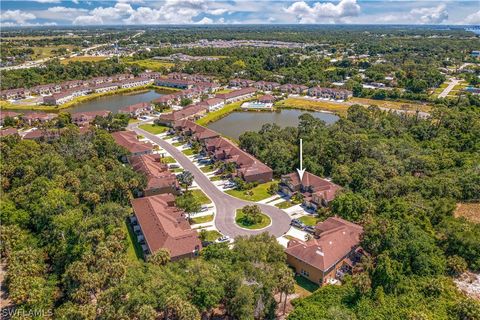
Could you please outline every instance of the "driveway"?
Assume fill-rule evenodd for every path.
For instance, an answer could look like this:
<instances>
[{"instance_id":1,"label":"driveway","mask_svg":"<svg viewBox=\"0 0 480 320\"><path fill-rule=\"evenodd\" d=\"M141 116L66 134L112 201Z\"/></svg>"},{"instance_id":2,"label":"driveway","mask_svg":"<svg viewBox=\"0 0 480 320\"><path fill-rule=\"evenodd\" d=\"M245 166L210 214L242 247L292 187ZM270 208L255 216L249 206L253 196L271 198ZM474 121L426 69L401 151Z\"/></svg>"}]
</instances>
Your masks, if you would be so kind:
<instances>
[{"instance_id":1,"label":"driveway","mask_svg":"<svg viewBox=\"0 0 480 320\"><path fill-rule=\"evenodd\" d=\"M158 137L137 127L140 123L129 124L128 128L158 144L172 156L186 170L190 171L194 176L195 181L203 191L214 203L216 207L215 225L220 232L233 238L240 235L249 235L258 234L266 231L278 238L289 230L291 220L287 213L280 209L274 206L242 200L231 196L218 189L191 160L175 147ZM269 216L272 222L270 226L264 229L258 230L247 230L239 227L234 221L236 210L245 206L255 204L261 208L262 212Z\"/></svg>"},{"instance_id":2,"label":"driveway","mask_svg":"<svg viewBox=\"0 0 480 320\"><path fill-rule=\"evenodd\" d=\"M459 79L451 79L449 84L448 85L438 96L438 98L443 98L447 97L447 96L453 88L461 82L461 80Z\"/></svg>"}]
</instances>

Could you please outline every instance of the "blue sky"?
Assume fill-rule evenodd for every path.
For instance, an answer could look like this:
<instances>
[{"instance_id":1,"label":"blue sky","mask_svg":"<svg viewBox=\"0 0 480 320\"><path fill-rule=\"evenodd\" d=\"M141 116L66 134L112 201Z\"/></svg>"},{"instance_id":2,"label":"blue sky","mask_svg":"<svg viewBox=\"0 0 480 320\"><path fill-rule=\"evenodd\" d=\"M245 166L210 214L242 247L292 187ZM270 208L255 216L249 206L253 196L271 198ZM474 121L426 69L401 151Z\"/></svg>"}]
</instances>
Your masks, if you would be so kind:
<instances>
[{"instance_id":1,"label":"blue sky","mask_svg":"<svg viewBox=\"0 0 480 320\"><path fill-rule=\"evenodd\" d=\"M480 25L480 1L414 1L392 0L387 1L373 0L366 1L358 0L318 1L224 0L217 1L199 0L169 0L159 1L137 0L99 1L72 0L68 1L53 0L19 1L7 1L1 0L1 26L65 25L128 25L151 24L291 24L299 23L312 24L331 24L335 23L350 24L461 24Z\"/></svg>"}]
</instances>

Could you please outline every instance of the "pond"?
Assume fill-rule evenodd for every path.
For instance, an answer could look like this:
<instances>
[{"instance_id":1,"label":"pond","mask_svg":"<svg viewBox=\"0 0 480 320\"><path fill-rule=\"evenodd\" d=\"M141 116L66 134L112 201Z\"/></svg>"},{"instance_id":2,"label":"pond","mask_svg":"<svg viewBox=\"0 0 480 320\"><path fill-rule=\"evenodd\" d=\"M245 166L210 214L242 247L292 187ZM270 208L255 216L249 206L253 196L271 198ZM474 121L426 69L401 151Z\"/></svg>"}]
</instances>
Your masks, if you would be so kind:
<instances>
[{"instance_id":1,"label":"pond","mask_svg":"<svg viewBox=\"0 0 480 320\"><path fill-rule=\"evenodd\" d=\"M145 102L149 102L165 94L160 91L152 90L134 93L121 94L99 97L91 100L79 103L72 107L59 110L62 112L68 112L72 113L102 110L109 110L116 114L121 108L138 103ZM44 111L37 111L21 109L16 110L12 109L11 111L22 113L41 112L46 112Z\"/></svg>"},{"instance_id":2,"label":"pond","mask_svg":"<svg viewBox=\"0 0 480 320\"><path fill-rule=\"evenodd\" d=\"M331 113L321 112L311 112L302 110L290 109L284 109L279 112L234 112L223 118L215 122L208 124L207 127L226 136L238 139L240 135L247 131L259 131L263 125L269 123L275 123L282 127L292 126L296 127L299 123L298 117L304 113L308 113L315 117L324 121L328 124L336 122L339 118L337 115Z\"/></svg>"}]
</instances>

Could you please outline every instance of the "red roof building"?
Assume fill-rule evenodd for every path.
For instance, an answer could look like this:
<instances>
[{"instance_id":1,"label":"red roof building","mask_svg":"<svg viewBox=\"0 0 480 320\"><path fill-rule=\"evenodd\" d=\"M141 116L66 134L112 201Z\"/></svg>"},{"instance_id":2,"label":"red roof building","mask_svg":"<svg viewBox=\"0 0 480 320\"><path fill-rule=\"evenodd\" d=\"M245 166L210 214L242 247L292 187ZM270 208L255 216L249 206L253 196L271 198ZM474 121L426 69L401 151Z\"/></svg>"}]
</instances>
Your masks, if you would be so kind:
<instances>
[{"instance_id":1,"label":"red roof building","mask_svg":"<svg viewBox=\"0 0 480 320\"><path fill-rule=\"evenodd\" d=\"M148 196L167 193L177 194L179 190L179 185L175 174L169 171L167 164L161 162L161 157L157 154L148 154L144 155L132 156L128 158L133 169L137 172L144 174L147 180L147 184L144 190L144 195Z\"/></svg>"},{"instance_id":2,"label":"red roof building","mask_svg":"<svg viewBox=\"0 0 480 320\"><path fill-rule=\"evenodd\" d=\"M111 134L117 144L123 147L129 151L133 155L151 154L153 151L153 145L149 143L138 141L136 132L130 131L119 131L111 133Z\"/></svg>"},{"instance_id":3,"label":"red roof building","mask_svg":"<svg viewBox=\"0 0 480 320\"><path fill-rule=\"evenodd\" d=\"M201 242L196 231L192 230L184 212L174 205L174 197L170 194L158 195L134 199L131 201L135 215L139 225L141 234L145 242L143 246L146 255L153 254L161 249L165 249L169 251L172 262L182 258L189 258L197 256L201 248Z\"/></svg>"},{"instance_id":4,"label":"red roof building","mask_svg":"<svg viewBox=\"0 0 480 320\"><path fill-rule=\"evenodd\" d=\"M295 172L290 174L282 176L280 188L283 193L289 196L291 196L297 192L302 193L305 205L310 208L316 209L320 206L327 206L332 201L333 201L338 191L341 187L325 179L319 177L308 172L305 172L301 182L297 172Z\"/></svg>"},{"instance_id":5,"label":"red roof building","mask_svg":"<svg viewBox=\"0 0 480 320\"><path fill-rule=\"evenodd\" d=\"M8 128L0 130L0 137L10 136L11 135L18 134L18 130L15 128Z\"/></svg>"},{"instance_id":6,"label":"red roof building","mask_svg":"<svg viewBox=\"0 0 480 320\"><path fill-rule=\"evenodd\" d=\"M71 116L72 123L73 123L80 127L85 126L90 124L94 121L97 116L102 117L106 117L112 112L108 110L99 110L97 111L90 111L84 112L72 113Z\"/></svg>"},{"instance_id":7,"label":"red roof building","mask_svg":"<svg viewBox=\"0 0 480 320\"><path fill-rule=\"evenodd\" d=\"M351 272L354 265L360 260L363 250L359 247L361 235L363 234L363 228L360 226L337 217L331 217L323 222L317 224L316 229L316 235L318 238L310 240L306 242L301 240L295 239L289 241L285 252L287 255L287 263L294 268L297 273L320 285L324 285L345 273Z\"/></svg>"},{"instance_id":8,"label":"red roof building","mask_svg":"<svg viewBox=\"0 0 480 320\"><path fill-rule=\"evenodd\" d=\"M123 108L119 110L119 113L128 114L133 117L135 117L139 116L143 114L148 114L153 111L153 107L151 103L147 102L142 102L140 103L134 104Z\"/></svg>"},{"instance_id":9,"label":"red roof building","mask_svg":"<svg viewBox=\"0 0 480 320\"><path fill-rule=\"evenodd\" d=\"M232 91L227 93L219 94L218 94L214 97L225 100L226 103L230 103L236 101L242 100L251 97L255 94L256 90L255 88L251 87L248 87Z\"/></svg>"}]
</instances>

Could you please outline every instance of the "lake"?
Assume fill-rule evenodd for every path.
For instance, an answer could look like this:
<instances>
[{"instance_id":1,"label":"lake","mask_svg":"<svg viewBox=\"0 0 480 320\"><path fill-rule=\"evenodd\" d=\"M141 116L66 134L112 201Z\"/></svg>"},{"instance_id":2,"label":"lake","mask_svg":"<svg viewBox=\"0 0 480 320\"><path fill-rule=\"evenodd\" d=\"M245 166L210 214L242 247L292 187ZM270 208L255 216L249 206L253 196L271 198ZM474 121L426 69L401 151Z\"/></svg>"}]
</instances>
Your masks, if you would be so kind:
<instances>
[{"instance_id":1,"label":"lake","mask_svg":"<svg viewBox=\"0 0 480 320\"><path fill-rule=\"evenodd\" d=\"M145 102L149 102L165 94L155 90L149 90L143 92L135 93L119 94L100 97L87 101L79 103L72 107L71 108L61 109L60 112L68 112L72 113L102 110L109 110L116 114L121 108L138 103ZM46 112L44 111L37 111L21 109L12 109L11 111L22 113L41 112Z\"/></svg>"},{"instance_id":2,"label":"lake","mask_svg":"<svg viewBox=\"0 0 480 320\"><path fill-rule=\"evenodd\" d=\"M315 117L324 121L328 124L336 122L339 118L338 116L330 113L322 112L311 112L302 110L290 109L284 109L279 112L234 112L223 118L207 125L207 127L226 136L238 139L241 134L247 131L259 131L264 124L271 123L275 123L282 127L292 126L296 127L299 123L298 117L304 113L308 113Z\"/></svg>"}]
</instances>

